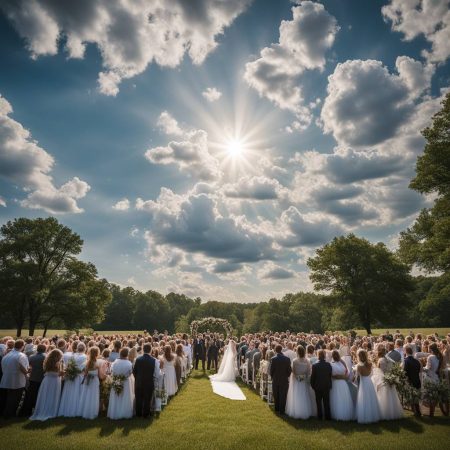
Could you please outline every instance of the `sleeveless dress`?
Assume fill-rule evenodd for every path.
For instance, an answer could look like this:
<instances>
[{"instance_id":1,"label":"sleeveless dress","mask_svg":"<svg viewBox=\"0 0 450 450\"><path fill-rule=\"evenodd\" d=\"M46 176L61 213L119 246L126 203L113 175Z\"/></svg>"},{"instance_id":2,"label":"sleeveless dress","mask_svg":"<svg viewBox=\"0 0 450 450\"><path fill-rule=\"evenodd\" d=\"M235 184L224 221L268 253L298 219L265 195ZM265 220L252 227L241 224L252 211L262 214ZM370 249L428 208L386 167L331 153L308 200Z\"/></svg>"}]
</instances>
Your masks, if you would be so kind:
<instances>
[{"instance_id":1,"label":"sleeveless dress","mask_svg":"<svg viewBox=\"0 0 450 450\"><path fill-rule=\"evenodd\" d=\"M39 388L36 406L33 414L30 418L30 420L37 420L44 421L48 419L56 417L58 414L61 390L61 378L58 372L46 372L43 380Z\"/></svg>"},{"instance_id":2,"label":"sleeveless dress","mask_svg":"<svg viewBox=\"0 0 450 450\"><path fill-rule=\"evenodd\" d=\"M80 411L79 415L86 419L93 419L97 417L99 413L100 399L100 384L98 374L99 363L97 360L95 369L88 372L88 376L84 377L84 382L82 383L80 401Z\"/></svg>"},{"instance_id":3,"label":"sleeveless dress","mask_svg":"<svg viewBox=\"0 0 450 450\"><path fill-rule=\"evenodd\" d=\"M344 345L340 347L339 351L341 359L346 365L348 372L348 379L351 380L353 379L353 364L350 349L347 345Z\"/></svg>"},{"instance_id":4,"label":"sleeveless dress","mask_svg":"<svg viewBox=\"0 0 450 450\"><path fill-rule=\"evenodd\" d=\"M332 419L344 421L354 420L355 414L354 406L350 390L346 379L336 379L332 378L332 388L330 392L330 407ZM331 363L332 369L332 375L345 375L346 371L346 364L342 361L334 361Z\"/></svg>"},{"instance_id":5,"label":"sleeveless dress","mask_svg":"<svg viewBox=\"0 0 450 450\"><path fill-rule=\"evenodd\" d=\"M366 376L359 374L359 383L356 408L356 416L358 423L369 423L378 422L380 419L380 412L377 395L372 380L371 375Z\"/></svg>"},{"instance_id":6,"label":"sleeveless dress","mask_svg":"<svg viewBox=\"0 0 450 450\"><path fill-rule=\"evenodd\" d=\"M311 395L311 388L309 382L309 378L311 374L311 365L307 359L303 358L301 359L297 358L292 362L293 370L290 377L286 405L286 415L295 419L307 419L315 414L313 407L313 402L315 405L315 399ZM299 378L305 378L300 381Z\"/></svg>"},{"instance_id":7,"label":"sleeveless dress","mask_svg":"<svg viewBox=\"0 0 450 450\"><path fill-rule=\"evenodd\" d=\"M372 380L375 386L380 409L380 416L381 420L391 420L400 419L404 417L403 407L402 406L395 386L391 386L384 384L384 372L390 369L387 359L383 357L379 361L380 367L373 370Z\"/></svg>"},{"instance_id":8,"label":"sleeveless dress","mask_svg":"<svg viewBox=\"0 0 450 450\"><path fill-rule=\"evenodd\" d=\"M166 392L169 397L175 395L178 389L176 378L175 365L176 360L175 357L170 361L167 361L165 357L163 357L164 366L162 370L164 374L164 380Z\"/></svg>"},{"instance_id":9,"label":"sleeveless dress","mask_svg":"<svg viewBox=\"0 0 450 450\"><path fill-rule=\"evenodd\" d=\"M60 403L59 407L58 416L71 417L75 417L80 415L80 398L82 385L81 385L83 378L83 373L81 373L73 380L65 379ZM73 353L71 357L67 360L67 364L71 358L74 360L77 368L83 371L86 364L86 355L82 353Z\"/></svg>"},{"instance_id":10,"label":"sleeveless dress","mask_svg":"<svg viewBox=\"0 0 450 450\"><path fill-rule=\"evenodd\" d=\"M131 418L133 415L134 402L133 385L131 376L132 372L132 364L129 360L117 359L111 364L111 372L112 376L117 375L122 375L126 377L123 384L123 389L121 393L117 394L114 389L111 389L110 394L107 415L110 419L124 419Z\"/></svg>"}]
</instances>

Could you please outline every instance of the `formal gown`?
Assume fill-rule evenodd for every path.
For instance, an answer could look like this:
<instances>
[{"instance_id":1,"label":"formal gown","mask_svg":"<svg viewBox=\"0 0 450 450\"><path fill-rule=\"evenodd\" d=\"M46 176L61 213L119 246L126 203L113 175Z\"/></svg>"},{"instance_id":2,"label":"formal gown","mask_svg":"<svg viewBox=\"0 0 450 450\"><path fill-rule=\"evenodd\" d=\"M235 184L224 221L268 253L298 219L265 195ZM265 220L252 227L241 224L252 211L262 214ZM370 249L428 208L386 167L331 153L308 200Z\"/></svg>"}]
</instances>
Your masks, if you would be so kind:
<instances>
[{"instance_id":1,"label":"formal gown","mask_svg":"<svg viewBox=\"0 0 450 450\"><path fill-rule=\"evenodd\" d=\"M438 372L439 366L439 360L436 355L432 354L427 357L427 362L426 366L424 370L425 374L424 382L428 382L437 383L439 382L439 376Z\"/></svg>"},{"instance_id":2,"label":"formal gown","mask_svg":"<svg viewBox=\"0 0 450 450\"><path fill-rule=\"evenodd\" d=\"M131 375L132 373L132 364L129 360L117 359L111 364L111 372L112 376L117 375L122 375L126 377L123 383L123 389L121 393L117 394L114 389L111 389L110 394L107 415L110 419L123 419L132 418L133 414L134 403L133 386Z\"/></svg>"},{"instance_id":3,"label":"formal gown","mask_svg":"<svg viewBox=\"0 0 450 450\"><path fill-rule=\"evenodd\" d=\"M48 419L56 417L58 413L61 391L61 378L58 372L46 372L43 380L40 386L35 409L33 414L30 418L30 420L37 420L44 421Z\"/></svg>"},{"instance_id":4,"label":"formal gown","mask_svg":"<svg viewBox=\"0 0 450 450\"><path fill-rule=\"evenodd\" d=\"M176 379L175 364L176 360L175 357L170 361L168 361L163 357L164 366L162 370L164 374L165 389L168 396L172 396L176 394L178 387Z\"/></svg>"},{"instance_id":5,"label":"formal gown","mask_svg":"<svg viewBox=\"0 0 450 450\"><path fill-rule=\"evenodd\" d=\"M403 407L402 406L395 386L390 386L384 383L384 374L389 368L389 364L385 357L379 359L379 368L375 368L373 371L372 380L375 386L380 410L380 416L381 420L391 420L400 419L404 417Z\"/></svg>"},{"instance_id":6,"label":"formal gown","mask_svg":"<svg viewBox=\"0 0 450 450\"><path fill-rule=\"evenodd\" d=\"M82 372L86 364L86 355L82 353L73 353L71 359L74 360L77 367L81 372L74 380L65 379L60 403L59 407L58 416L71 417L75 417L80 415L80 399L82 386L83 374Z\"/></svg>"},{"instance_id":7,"label":"formal gown","mask_svg":"<svg viewBox=\"0 0 450 450\"><path fill-rule=\"evenodd\" d=\"M380 412L377 395L372 381L371 374L367 376L359 374L359 383L356 408L356 416L358 423L372 423L380 420Z\"/></svg>"},{"instance_id":8,"label":"formal gown","mask_svg":"<svg viewBox=\"0 0 450 450\"><path fill-rule=\"evenodd\" d=\"M309 382L309 378L311 374L311 363L305 358L295 358L292 364L293 368L290 378L286 404L286 415L295 419L307 419L310 417L315 415L316 408L312 408L315 403L315 398ZM299 377L304 377L305 379L299 382Z\"/></svg>"},{"instance_id":9,"label":"formal gown","mask_svg":"<svg viewBox=\"0 0 450 450\"><path fill-rule=\"evenodd\" d=\"M347 345L344 345L340 347L339 351L341 359L346 365L348 372L348 378L350 381L353 380L353 364L350 349Z\"/></svg>"},{"instance_id":10,"label":"formal gown","mask_svg":"<svg viewBox=\"0 0 450 450\"><path fill-rule=\"evenodd\" d=\"M332 388L330 392L330 407L332 419L344 421L354 420L355 416L354 406L350 390L346 379L336 379L332 378ZM345 363L342 361L334 361L331 363L332 369L332 375L345 375L347 371Z\"/></svg>"},{"instance_id":11,"label":"formal gown","mask_svg":"<svg viewBox=\"0 0 450 450\"><path fill-rule=\"evenodd\" d=\"M97 417L99 413L100 399L100 383L98 375L98 369L100 364L97 360L95 369L88 372L88 376L84 377L84 381L82 384L80 400L80 416L86 419L93 419Z\"/></svg>"}]
</instances>

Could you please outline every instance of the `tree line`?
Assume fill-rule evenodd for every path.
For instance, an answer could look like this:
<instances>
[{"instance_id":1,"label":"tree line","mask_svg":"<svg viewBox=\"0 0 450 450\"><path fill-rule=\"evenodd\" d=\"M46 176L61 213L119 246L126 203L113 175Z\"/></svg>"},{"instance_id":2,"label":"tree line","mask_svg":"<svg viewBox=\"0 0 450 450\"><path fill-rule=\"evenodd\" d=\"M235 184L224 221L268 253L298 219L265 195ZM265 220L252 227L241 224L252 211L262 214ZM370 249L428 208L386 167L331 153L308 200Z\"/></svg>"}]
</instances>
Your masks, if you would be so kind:
<instances>
[{"instance_id":1,"label":"tree line","mask_svg":"<svg viewBox=\"0 0 450 450\"><path fill-rule=\"evenodd\" d=\"M26 326L32 336L37 328L61 327L72 329L89 326L99 330L152 329L187 332L191 321L208 315L228 319L238 333L286 329L321 332L328 330L343 330L363 327L369 334L372 327L448 326L450 322L450 92L443 102L443 107L433 118L432 125L422 132L426 141L424 153L418 157L415 176L409 187L423 194L434 194L433 207L423 209L411 227L401 233L398 250L394 253L382 243L372 243L353 234L337 237L317 250L307 262L315 292L289 293L282 298L248 304L211 301L203 303L200 298L192 299L182 294L172 293L165 295L153 290L141 292L130 287L123 288L100 278L94 265L78 259L83 243L80 236L53 218L37 219L18 218L3 225L0 230L0 327L16 327L18 337ZM410 270L414 267L422 269L428 276L413 277Z\"/></svg>"}]
</instances>

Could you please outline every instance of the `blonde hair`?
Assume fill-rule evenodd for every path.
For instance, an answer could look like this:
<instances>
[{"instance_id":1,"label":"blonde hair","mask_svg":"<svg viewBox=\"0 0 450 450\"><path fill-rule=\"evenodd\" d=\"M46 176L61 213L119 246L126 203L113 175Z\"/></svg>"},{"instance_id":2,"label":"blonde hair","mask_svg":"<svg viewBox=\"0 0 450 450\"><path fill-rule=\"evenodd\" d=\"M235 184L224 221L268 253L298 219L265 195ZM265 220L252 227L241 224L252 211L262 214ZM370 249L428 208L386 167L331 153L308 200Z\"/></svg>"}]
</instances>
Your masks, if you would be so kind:
<instances>
[{"instance_id":1,"label":"blonde hair","mask_svg":"<svg viewBox=\"0 0 450 450\"><path fill-rule=\"evenodd\" d=\"M93 370L95 369L95 365L100 352L98 347L94 346L93 346L88 349L88 356L86 366L86 370L88 371Z\"/></svg>"}]
</instances>

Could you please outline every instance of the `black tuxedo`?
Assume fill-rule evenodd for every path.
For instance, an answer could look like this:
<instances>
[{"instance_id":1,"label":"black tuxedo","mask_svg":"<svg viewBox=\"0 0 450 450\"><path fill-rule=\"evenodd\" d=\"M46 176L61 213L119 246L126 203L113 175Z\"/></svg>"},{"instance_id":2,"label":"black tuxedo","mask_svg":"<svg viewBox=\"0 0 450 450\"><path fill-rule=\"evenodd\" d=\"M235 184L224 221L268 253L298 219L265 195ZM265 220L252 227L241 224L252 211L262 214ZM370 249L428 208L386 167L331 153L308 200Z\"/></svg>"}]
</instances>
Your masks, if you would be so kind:
<instances>
[{"instance_id":1,"label":"black tuxedo","mask_svg":"<svg viewBox=\"0 0 450 450\"><path fill-rule=\"evenodd\" d=\"M211 362L216 372L218 368L218 360L220 347L220 343L218 340L214 340L209 346L207 352L207 369L209 370L211 366Z\"/></svg>"},{"instance_id":2,"label":"black tuxedo","mask_svg":"<svg viewBox=\"0 0 450 450\"><path fill-rule=\"evenodd\" d=\"M202 368L204 371L205 367L206 350L205 341L202 339L200 339L196 338L193 344L193 353L195 365L195 369L198 369L199 362L201 359L202 363Z\"/></svg>"},{"instance_id":3,"label":"black tuxedo","mask_svg":"<svg viewBox=\"0 0 450 450\"><path fill-rule=\"evenodd\" d=\"M140 417L141 416L147 417L150 413L150 409L152 398L154 391L154 380L156 361L150 354L144 354L136 359L133 370L133 374L135 379L135 396L136 416Z\"/></svg>"},{"instance_id":4,"label":"black tuxedo","mask_svg":"<svg viewBox=\"0 0 450 450\"><path fill-rule=\"evenodd\" d=\"M281 353L279 353L271 359L270 372L272 380L272 387L276 412L285 413L286 402L289 385L289 377L292 371L290 359Z\"/></svg>"},{"instance_id":5,"label":"black tuxedo","mask_svg":"<svg viewBox=\"0 0 450 450\"><path fill-rule=\"evenodd\" d=\"M322 419L323 415L322 402L325 410L325 419L330 420L331 418L329 393L332 386L332 366L324 360L320 360L312 365L312 372L310 382L311 382L311 386L315 392L317 408L318 418Z\"/></svg>"},{"instance_id":6,"label":"black tuxedo","mask_svg":"<svg viewBox=\"0 0 450 450\"><path fill-rule=\"evenodd\" d=\"M419 361L412 356L407 356L404 361L404 370L408 379L410 384L415 388L420 389L421 387L420 375L421 365Z\"/></svg>"}]
</instances>

